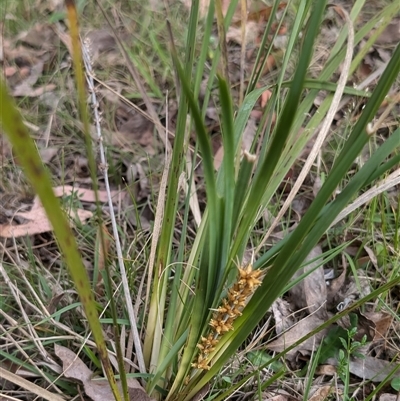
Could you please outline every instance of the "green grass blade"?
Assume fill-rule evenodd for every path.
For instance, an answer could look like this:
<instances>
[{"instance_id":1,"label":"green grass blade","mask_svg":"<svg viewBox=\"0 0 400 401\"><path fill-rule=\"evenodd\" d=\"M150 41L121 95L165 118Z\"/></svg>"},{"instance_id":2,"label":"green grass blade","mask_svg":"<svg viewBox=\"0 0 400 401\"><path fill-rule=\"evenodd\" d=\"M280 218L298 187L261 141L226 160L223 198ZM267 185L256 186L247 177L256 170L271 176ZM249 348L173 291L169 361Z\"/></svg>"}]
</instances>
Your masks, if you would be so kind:
<instances>
[{"instance_id":1,"label":"green grass blade","mask_svg":"<svg viewBox=\"0 0 400 401\"><path fill-rule=\"evenodd\" d=\"M235 191L235 164L237 152L235 149L234 130L234 124L232 98L227 82L223 79L219 78L220 96L221 106L222 124L221 128L222 134L224 154L223 161L223 184L222 195L224 206L223 223L222 228L224 235L222 236L223 240L220 246L219 254L220 260L220 266L222 270L228 262L228 254L232 236L234 195ZM219 283L224 271L220 271L216 282Z\"/></svg>"}]
</instances>

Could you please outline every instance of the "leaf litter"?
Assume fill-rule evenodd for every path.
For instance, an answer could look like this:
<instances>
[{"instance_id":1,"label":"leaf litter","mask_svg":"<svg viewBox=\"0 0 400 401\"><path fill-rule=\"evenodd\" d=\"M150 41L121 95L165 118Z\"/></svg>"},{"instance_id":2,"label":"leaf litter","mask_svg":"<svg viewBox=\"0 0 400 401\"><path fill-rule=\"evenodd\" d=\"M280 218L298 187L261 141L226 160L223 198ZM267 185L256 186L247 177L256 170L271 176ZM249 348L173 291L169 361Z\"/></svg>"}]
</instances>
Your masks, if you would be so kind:
<instances>
[{"instance_id":1,"label":"leaf litter","mask_svg":"<svg viewBox=\"0 0 400 401\"><path fill-rule=\"evenodd\" d=\"M54 349L55 353L62 362L63 364L63 373L64 377L75 380L82 384L86 395L93 401L102 401L111 400L114 398L109 384L106 379L96 380L94 373L86 365L73 351L65 347L55 344ZM127 378L129 401L153 401L155 400L148 396L138 380L131 378ZM122 386L119 380L118 385L121 395L122 393Z\"/></svg>"}]
</instances>

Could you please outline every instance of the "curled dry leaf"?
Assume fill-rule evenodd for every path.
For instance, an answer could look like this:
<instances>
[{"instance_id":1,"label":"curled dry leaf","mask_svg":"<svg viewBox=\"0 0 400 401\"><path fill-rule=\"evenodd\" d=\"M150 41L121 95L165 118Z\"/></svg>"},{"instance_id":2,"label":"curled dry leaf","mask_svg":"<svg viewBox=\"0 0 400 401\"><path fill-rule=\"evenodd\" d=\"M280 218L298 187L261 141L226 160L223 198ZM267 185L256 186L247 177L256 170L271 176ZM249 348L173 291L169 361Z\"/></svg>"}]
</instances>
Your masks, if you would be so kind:
<instances>
[{"instance_id":1,"label":"curled dry leaf","mask_svg":"<svg viewBox=\"0 0 400 401\"><path fill-rule=\"evenodd\" d=\"M77 380L83 385L86 394L92 401L104 401L114 399L111 389L106 379L100 380L93 378L94 374L74 352L65 347L55 344L55 352L58 357L63 363L63 373L66 378ZM127 379L129 399L131 401L152 401L153 399L147 395L136 379L129 378ZM122 387L119 381L118 385L121 393L122 392Z\"/></svg>"},{"instance_id":2,"label":"curled dry leaf","mask_svg":"<svg viewBox=\"0 0 400 401\"><path fill-rule=\"evenodd\" d=\"M136 163L128 165L127 170L127 180L130 186L131 192L134 196L137 201L143 200L149 196L149 182L143 167L140 163Z\"/></svg>"},{"instance_id":3,"label":"curled dry leaf","mask_svg":"<svg viewBox=\"0 0 400 401\"><path fill-rule=\"evenodd\" d=\"M242 137L242 150L245 150L249 152L255 136L256 135L257 127L256 121L254 118L250 118L247 123Z\"/></svg>"},{"instance_id":4,"label":"curled dry leaf","mask_svg":"<svg viewBox=\"0 0 400 401\"><path fill-rule=\"evenodd\" d=\"M281 298L278 298L271 306L275 322L275 331L278 336L295 324L294 317L290 307L289 303Z\"/></svg>"},{"instance_id":5,"label":"curled dry leaf","mask_svg":"<svg viewBox=\"0 0 400 401\"><path fill-rule=\"evenodd\" d=\"M261 94L260 100L260 104L262 108L265 108L268 102L272 95L272 92L268 89Z\"/></svg>"}]
</instances>

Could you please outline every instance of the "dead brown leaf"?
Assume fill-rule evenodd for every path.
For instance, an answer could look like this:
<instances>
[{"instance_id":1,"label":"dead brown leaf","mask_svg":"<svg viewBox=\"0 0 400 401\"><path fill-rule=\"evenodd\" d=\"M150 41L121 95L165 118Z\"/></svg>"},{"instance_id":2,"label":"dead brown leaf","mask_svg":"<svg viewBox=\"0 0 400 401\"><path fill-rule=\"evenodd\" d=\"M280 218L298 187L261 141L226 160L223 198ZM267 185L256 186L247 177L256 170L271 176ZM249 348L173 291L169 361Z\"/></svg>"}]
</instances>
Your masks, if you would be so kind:
<instances>
[{"instance_id":1,"label":"dead brown leaf","mask_svg":"<svg viewBox=\"0 0 400 401\"><path fill-rule=\"evenodd\" d=\"M58 357L63 363L63 372L65 377L79 381L83 385L86 395L94 401L104 401L114 399L111 389L106 379L100 380L93 379L93 373L74 352L65 347L55 344L55 352ZM147 395L137 380L132 378L127 379L129 399L131 401L152 401L153 399ZM122 392L122 387L120 382L117 382L120 392Z\"/></svg>"},{"instance_id":2,"label":"dead brown leaf","mask_svg":"<svg viewBox=\"0 0 400 401\"><path fill-rule=\"evenodd\" d=\"M264 23L270 18L272 7L267 5L262 0L247 0L245 28L245 44L254 43L259 42L259 38L264 28ZM226 38L228 42L231 41L240 45L241 45L243 40L241 24L242 26L242 16L241 3L239 2L232 19L232 23L227 30ZM210 0L200 0L199 13L202 18L206 17L209 8ZM222 0L221 4L223 15L225 16L228 10L230 4L230 0ZM192 0L182 0L183 3L189 10L192 4ZM285 7L285 3L281 3L279 8Z\"/></svg>"},{"instance_id":3,"label":"dead brown leaf","mask_svg":"<svg viewBox=\"0 0 400 401\"><path fill-rule=\"evenodd\" d=\"M287 396L281 395L276 395L276 396L265 398L263 398L263 400L268 401L289 401L289 398Z\"/></svg>"},{"instance_id":4,"label":"dead brown leaf","mask_svg":"<svg viewBox=\"0 0 400 401\"><path fill-rule=\"evenodd\" d=\"M107 57L107 63L116 63L119 59L120 63L123 59L119 53L118 46L114 37L111 32L105 29L100 29L98 30L93 30L88 33L85 38L85 42L86 42L90 52L92 62L98 62L101 56L105 56ZM105 61L103 57L102 57L102 61Z\"/></svg>"},{"instance_id":5,"label":"dead brown leaf","mask_svg":"<svg viewBox=\"0 0 400 401\"><path fill-rule=\"evenodd\" d=\"M400 42L400 17L396 17L390 22L375 42L376 45L388 45L395 44Z\"/></svg>"},{"instance_id":6,"label":"dead brown leaf","mask_svg":"<svg viewBox=\"0 0 400 401\"><path fill-rule=\"evenodd\" d=\"M381 339L386 337L393 320L393 316L388 313L380 312L366 312L360 315L364 317L364 318L368 320L374 332L374 337L373 335L372 341L377 341Z\"/></svg>"},{"instance_id":7,"label":"dead brown leaf","mask_svg":"<svg viewBox=\"0 0 400 401\"><path fill-rule=\"evenodd\" d=\"M215 154L214 159L214 169L218 171L222 163L224 154L224 150L223 146L220 146L220 147Z\"/></svg>"},{"instance_id":8,"label":"dead brown leaf","mask_svg":"<svg viewBox=\"0 0 400 401\"><path fill-rule=\"evenodd\" d=\"M91 203L96 202L95 191L89 189L83 188L78 188L71 186L65 185L67 186L60 186L53 188L56 197L66 196L70 195L74 193L80 201ZM105 191L98 191L99 202L108 202L107 192ZM119 191L110 191L112 199L116 199L120 196L124 197L126 194Z\"/></svg>"},{"instance_id":9,"label":"dead brown leaf","mask_svg":"<svg viewBox=\"0 0 400 401\"><path fill-rule=\"evenodd\" d=\"M57 50L60 42L50 24L37 24L28 31L21 32L18 36L9 41L4 41L4 58L7 81L12 95L16 97L37 97L46 92L54 90L57 87L52 83L44 85L36 86L38 81L42 76L44 71L48 71L53 62Z\"/></svg>"},{"instance_id":10,"label":"dead brown leaf","mask_svg":"<svg viewBox=\"0 0 400 401\"><path fill-rule=\"evenodd\" d=\"M254 21L267 20L270 16L272 7L266 5L264 1L258 0L247 0L247 19L250 21ZM201 18L207 15L210 3L210 0L200 0L199 10ZM236 23L241 21L241 6L239 2L232 21ZM221 3L223 15L225 16L228 10L230 4L230 0L222 0ZM182 2L189 10L192 5L192 0L182 0ZM281 3L279 6L280 9L285 6L285 3Z\"/></svg>"},{"instance_id":11,"label":"dead brown leaf","mask_svg":"<svg viewBox=\"0 0 400 401\"><path fill-rule=\"evenodd\" d=\"M122 133L123 140L131 144L137 143L143 146L147 146L151 144L153 140L153 124L145 118L139 114L136 114L120 126L119 131L121 135Z\"/></svg>"},{"instance_id":12,"label":"dead brown leaf","mask_svg":"<svg viewBox=\"0 0 400 401\"><path fill-rule=\"evenodd\" d=\"M287 331L284 333L277 339L267 344L266 348L277 352L281 352L315 329L323 324L325 321L314 315L310 315L300 321ZM291 358L299 351L313 351L319 346L324 336L328 333L328 329L325 328L312 337L308 339L298 346L288 352L287 357Z\"/></svg>"},{"instance_id":13,"label":"dead brown leaf","mask_svg":"<svg viewBox=\"0 0 400 401\"><path fill-rule=\"evenodd\" d=\"M255 136L257 129L256 119L251 117L248 121L244 130L242 138L242 150L249 152ZM223 161L224 151L222 144L216 152L214 158L214 166L215 170L218 170Z\"/></svg>"},{"instance_id":14,"label":"dead brown leaf","mask_svg":"<svg viewBox=\"0 0 400 401\"><path fill-rule=\"evenodd\" d=\"M128 150L132 150L135 146L139 145L145 149L147 153L151 154L155 153L153 146L154 140L153 130L154 126L151 122L139 113L135 113L130 115L129 119L122 124L117 132L113 132L108 138L111 142L113 146Z\"/></svg>"},{"instance_id":15,"label":"dead brown leaf","mask_svg":"<svg viewBox=\"0 0 400 401\"><path fill-rule=\"evenodd\" d=\"M368 295L371 291L370 285L368 277L365 276L365 272L360 269L356 271L358 275L358 281L353 276L347 277L343 286L337 293L337 301L341 303L337 306L340 310L344 309L352 303L356 299L361 298Z\"/></svg>"},{"instance_id":16,"label":"dead brown leaf","mask_svg":"<svg viewBox=\"0 0 400 401\"><path fill-rule=\"evenodd\" d=\"M9 78L15 75L17 72L18 71L16 67L12 66L8 66L4 68L4 74L6 78Z\"/></svg>"},{"instance_id":17,"label":"dead brown leaf","mask_svg":"<svg viewBox=\"0 0 400 401\"><path fill-rule=\"evenodd\" d=\"M350 373L355 375L360 378L364 380L371 380L374 382L381 382L385 380L393 369L400 366L395 364L388 361L369 356L365 356L364 358L359 358L353 357L349 362L349 369ZM327 359L327 363L336 366L338 365L338 361L333 358ZM395 374L391 378L400 378L400 370L397 370Z\"/></svg>"},{"instance_id":18,"label":"dead brown leaf","mask_svg":"<svg viewBox=\"0 0 400 401\"><path fill-rule=\"evenodd\" d=\"M309 313L314 313L322 319L326 319L327 317L326 303L327 299L327 290L323 267L322 265L316 268L320 262L317 260L308 264L303 268L297 271L294 278L300 277L302 274L314 269L316 269L309 274L299 283L290 290L290 296L297 308L301 309L306 307ZM308 261L318 258L322 255L322 250L320 246L316 246L305 259Z\"/></svg>"},{"instance_id":19,"label":"dead brown leaf","mask_svg":"<svg viewBox=\"0 0 400 401\"><path fill-rule=\"evenodd\" d=\"M49 50L54 48L59 45L58 38L51 26L48 24L37 24L28 31L20 33L16 39L21 42L25 46L29 46L35 49L41 49Z\"/></svg>"},{"instance_id":20,"label":"dead brown leaf","mask_svg":"<svg viewBox=\"0 0 400 401\"><path fill-rule=\"evenodd\" d=\"M48 219L45 211L38 198L36 196L31 210L27 212L18 212L14 215L28 221L19 225L5 224L0 225L0 237L7 238L16 238L28 235L33 235L51 231L52 227ZM74 217L79 219L82 223L92 216L92 212L80 209L77 209Z\"/></svg>"},{"instance_id":21,"label":"dead brown leaf","mask_svg":"<svg viewBox=\"0 0 400 401\"><path fill-rule=\"evenodd\" d=\"M27 212L18 212L14 215L27 221L26 222L18 225L8 223L0 225L0 237L7 238L16 238L27 235L33 235L42 233L52 231L52 227L47 217L46 213L37 196L34 199L31 210ZM95 195L94 191L82 188L76 188L69 186L63 187L55 187L53 190L56 197L67 195L74 193L78 196L81 201L90 202L95 202ZM80 209L73 210L69 210L70 217L79 219L83 223L93 215L92 212L86 210ZM99 191L99 199L102 203L107 201L107 193L104 191ZM119 196L119 193L116 191L111 193L113 197Z\"/></svg>"},{"instance_id":22,"label":"dead brown leaf","mask_svg":"<svg viewBox=\"0 0 400 401\"><path fill-rule=\"evenodd\" d=\"M318 388L309 399L309 401L324 401L328 397L332 390L332 386L324 386Z\"/></svg>"},{"instance_id":23,"label":"dead brown leaf","mask_svg":"<svg viewBox=\"0 0 400 401\"><path fill-rule=\"evenodd\" d=\"M338 303L338 298L337 298L339 290L343 287L344 283L345 283L347 270L346 266L345 264L343 272L340 275L340 276L330 281L328 286L327 287L327 296L328 304L330 307Z\"/></svg>"},{"instance_id":24,"label":"dead brown leaf","mask_svg":"<svg viewBox=\"0 0 400 401\"><path fill-rule=\"evenodd\" d=\"M96 30L92 30L87 33L85 37L85 43L89 50L92 62L100 66L109 65L125 65L124 57L121 55L119 47L115 38L112 32L106 29L98 29ZM119 36L122 42L128 42L133 38L125 31L119 32Z\"/></svg>"},{"instance_id":25,"label":"dead brown leaf","mask_svg":"<svg viewBox=\"0 0 400 401\"><path fill-rule=\"evenodd\" d=\"M317 375L321 375L334 376L337 372L337 370L335 366L327 364L325 364L317 367L316 372Z\"/></svg>"},{"instance_id":26,"label":"dead brown leaf","mask_svg":"<svg viewBox=\"0 0 400 401\"><path fill-rule=\"evenodd\" d=\"M249 21L246 23L245 40L245 45L255 44L260 34L260 27L258 23L254 21ZM228 42L231 41L240 45L242 45L242 30L240 26L236 27L237 26L230 26L227 31L226 38Z\"/></svg>"},{"instance_id":27,"label":"dead brown leaf","mask_svg":"<svg viewBox=\"0 0 400 401\"><path fill-rule=\"evenodd\" d=\"M269 391L262 394L262 400L267 401L299 401L299 399L292 396L286 391L282 389L278 389L280 390L273 391Z\"/></svg>"},{"instance_id":28,"label":"dead brown leaf","mask_svg":"<svg viewBox=\"0 0 400 401\"><path fill-rule=\"evenodd\" d=\"M368 246L364 246L364 249L367 254L369 258L369 260L378 271L379 271L378 260L376 255L375 254L374 250L373 250L369 247Z\"/></svg>"},{"instance_id":29,"label":"dead brown leaf","mask_svg":"<svg viewBox=\"0 0 400 401\"><path fill-rule=\"evenodd\" d=\"M56 147L49 147L45 148L39 149L40 156L43 163L46 164L50 163L51 160L56 156L58 152L58 148Z\"/></svg>"}]
</instances>

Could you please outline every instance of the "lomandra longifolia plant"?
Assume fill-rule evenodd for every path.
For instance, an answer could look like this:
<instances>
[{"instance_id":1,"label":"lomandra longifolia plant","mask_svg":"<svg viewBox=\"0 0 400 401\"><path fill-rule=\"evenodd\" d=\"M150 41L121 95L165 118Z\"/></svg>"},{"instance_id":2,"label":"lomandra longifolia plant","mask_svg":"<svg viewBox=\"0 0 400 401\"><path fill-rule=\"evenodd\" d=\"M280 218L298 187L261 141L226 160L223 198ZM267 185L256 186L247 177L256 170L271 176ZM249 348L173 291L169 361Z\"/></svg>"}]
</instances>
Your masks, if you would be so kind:
<instances>
[{"instance_id":1,"label":"lomandra longifolia plant","mask_svg":"<svg viewBox=\"0 0 400 401\"><path fill-rule=\"evenodd\" d=\"M189 400L208 384L251 333L276 298L282 294L295 271L301 267L303 260L330 226L340 212L358 191L371 184L372 172L380 164L381 171L392 168L395 156L388 165L385 161L398 144L399 132L395 132L384 146L379 156L371 158L332 202L331 196L347 174L357 156L369 139L365 129L372 119L396 76L399 62L394 55L358 122L354 127L328 178L296 230L264 254L257 255L254 266L243 264L243 255L250 242L253 228L287 173L310 137L298 138L297 131L304 123L311 135L324 118L329 118L327 103L340 100L339 84L345 89L346 75L342 74L341 81L335 88L336 96L329 95L321 108L321 112L305 124L305 115L310 111L319 88L329 87L323 84L344 60L349 69L354 42L351 21L343 11L339 10L348 25L348 47L335 50L313 89L306 90L306 78L314 46L326 8L325 2L303 2L299 9L293 24L283 65L292 57L301 31L303 36L300 45L297 67L287 87L287 91L283 90L283 73L271 88L273 93L266 117L267 124L274 110L277 114L276 126L262 138L256 136L252 149L256 149L257 140L263 144L257 153L241 154L241 139L251 111L257 99L265 88L249 91L238 111L234 113L227 74L218 77L221 127L224 151L224 158L219 172L215 175L210 142L196 98L197 89L191 82L199 82L197 75L192 79L193 57L188 51L182 67L175 55L175 63L182 86L180 110L170 175L183 171L183 157L179 158L176 151L185 154L184 137L186 122L187 102L192 117L206 182L207 205L188 259L184 259L185 237L181 239L180 250L175 254L171 249L172 230L166 225L162 227L154 265L154 281L144 349L145 360L154 376L147 388L151 393L157 385L168 383L168 400ZM169 185L164 219L174 220L177 201L171 206L167 203L178 188ZM216 1L220 39L224 37L224 30L231 15L229 10L224 21ZM193 3L191 21L196 20L197 10ZM222 42L219 55L222 59L221 66L225 65ZM196 73L203 73L201 62ZM236 263L239 259L240 263L238 278ZM251 285L245 286L246 277L250 279ZM166 303L170 306L165 314Z\"/></svg>"},{"instance_id":2,"label":"lomandra longifolia plant","mask_svg":"<svg viewBox=\"0 0 400 401\"><path fill-rule=\"evenodd\" d=\"M400 162L400 129L388 134L386 140L355 174L350 174L354 161L376 131L370 127L400 68L400 46L396 50L346 140L326 180L295 230L267 250L263 247L253 253L254 261L248 264L244 256L254 240L254 228L309 140L317 132L328 130L343 92L356 96L361 92L346 86L347 75L358 66L352 64L352 50L376 24L400 9L395 1L368 22L354 35L352 23L360 9L358 0L350 16L338 6L331 6L343 20L343 29L318 79L308 79L308 73L316 42L328 3L322 0L295 2L282 7L275 1L270 14L274 17L279 6L284 16L292 6L296 8L288 35L288 41L278 78L267 87L257 88L261 72L270 52L273 18L268 22L250 80L239 104L234 105L229 82L225 32L230 24L239 1L232 0L224 16L221 1L210 1L207 17L199 23L199 1L193 0L188 21L184 56L179 58L174 38L170 33L169 46L179 83L177 87L179 106L172 150L168 152L158 200L148 265L146 296L139 314L145 318L138 323L134 311L129 317L142 384L151 397L173 401L189 401L209 385L247 339L273 303L286 289L294 274L323 235L329 236L329 229L344 208L360 192L377 182ZM90 285L72 233L52 193L50 181L20 115L1 82L1 124L11 141L27 176L45 207L79 295L97 346L98 353L116 399L122 399L117 388ZM91 169L96 172L92 148L86 92L76 11L72 0L67 0L80 111L92 164ZM219 89L218 102L224 156L219 171L215 171L212 149L204 118L214 87ZM242 153L243 134L252 111L261 94L268 89L272 93L250 150ZM204 176L207 205L196 228L191 223L194 194L197 190L193 172L199 156ZM219 45L208 60L215 14L217 18ZM121 352L118 367L125 399L129 396ZM317 113L313 113L314 99L322 89L328 93ZM198 100L203 76L209 77L201 109ZM396 278L371 294L370 298L400 282ZM212 398L223 401L236 387L232 386ZM118 253L121 278L125 279L124 254ZM195 132L195 148L189 148L189 132ZM330 82L333 74L340 68L341 74L339 82ZM129 70L137 77L133 62L129 59ZM118 328L116 308L113 308L114 327ZM127 285L123 298L131 299ZM339 185L342 189L339 195L332 197ZM288 66L294 64L296 69L290 74ZM127 300L126 311L133 309ZM118 239L118 228L113 236Z\"/></svg>"}]
</instances>

